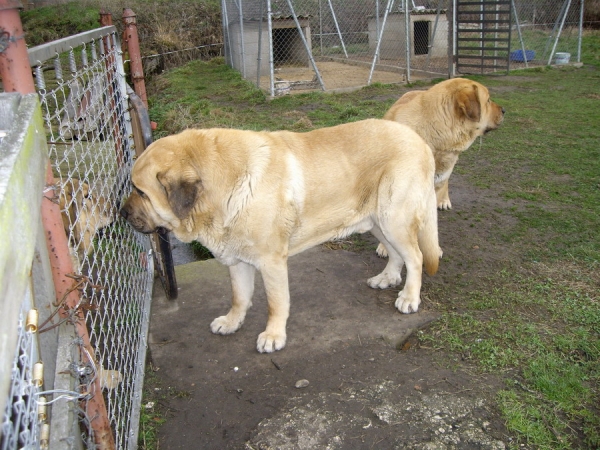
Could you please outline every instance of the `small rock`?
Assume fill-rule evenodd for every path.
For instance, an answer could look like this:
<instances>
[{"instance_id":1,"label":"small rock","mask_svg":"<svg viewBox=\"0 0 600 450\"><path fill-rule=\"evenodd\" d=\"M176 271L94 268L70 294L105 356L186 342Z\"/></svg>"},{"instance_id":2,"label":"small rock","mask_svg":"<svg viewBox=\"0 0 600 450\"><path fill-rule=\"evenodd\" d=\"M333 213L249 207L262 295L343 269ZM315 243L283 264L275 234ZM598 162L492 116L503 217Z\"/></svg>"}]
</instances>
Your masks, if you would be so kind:
<instances>
[{"instance_id":1,"label":"small rock","mask_svg":"<svg viewBox=\"0 0 600 450\"><path fill-rule=\"evenodd\" d=\"M309 385L309 381L305 379L300 379L302 380L298 380L295 385L296 388L304 388L308 386Z\"/></svg>"}]
</instances>

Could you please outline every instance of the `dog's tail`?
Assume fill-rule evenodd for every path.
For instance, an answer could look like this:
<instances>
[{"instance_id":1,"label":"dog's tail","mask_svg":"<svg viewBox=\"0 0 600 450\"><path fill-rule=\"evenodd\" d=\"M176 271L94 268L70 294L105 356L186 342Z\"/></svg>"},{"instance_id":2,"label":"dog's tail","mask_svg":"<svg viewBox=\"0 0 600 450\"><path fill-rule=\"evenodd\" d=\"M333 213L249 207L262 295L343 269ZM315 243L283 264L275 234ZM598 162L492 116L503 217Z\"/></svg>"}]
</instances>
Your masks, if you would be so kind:
<instances>
[{"instance_id":1,"label":"dog's tail","mask_svg":"<svg viewBox=\"0 0 600 450\"><path fill-rule=\"evenodd\" d=\"M418 243L423 256L423 261L427 275L433 275L438 271L439 261L442 255L442 251L439 245L438 232L437 209L437 203L435 193L432 185L432 190L426 201L426 209L422 226L418 233Z\"/></svg>"}]
</instances>

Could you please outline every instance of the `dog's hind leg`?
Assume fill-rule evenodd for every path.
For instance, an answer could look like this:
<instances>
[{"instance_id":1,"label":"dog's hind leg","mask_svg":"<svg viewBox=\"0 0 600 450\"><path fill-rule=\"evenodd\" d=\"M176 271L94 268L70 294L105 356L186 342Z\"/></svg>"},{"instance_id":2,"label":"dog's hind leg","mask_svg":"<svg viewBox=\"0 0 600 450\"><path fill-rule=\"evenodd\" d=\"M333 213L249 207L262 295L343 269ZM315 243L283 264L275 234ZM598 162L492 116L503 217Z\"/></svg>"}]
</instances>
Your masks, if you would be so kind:
<instances>
[{"instance_id":1,"label":"dog's hind leg","mask_svg":"<svg viewBox=\"0 0 600 450\"><path fill-rule=\"evenodd\" d=\"M418 244L418 226L416 217L412 216L411 222L407 222L408 218L404 218L394 221L389 221L395 225L382 228L382 232L387 240L386 247L389 251L390 261L395 253L398 253L406 265L406 279L404 287L400 292L395 303L396 308L403 313L417 312L420 302L420 294L422 278L422 274L423 256Z\"/></svg>"},{"instance_id":2,"label":"dog's hind leg","mask_svg":"<svg viewBox=\"0 0 600 450\"><path fill-rule=\"evenodd\" d=\"M401 272L404 262L400 255L392 246L386 238L384 234L379 227L374 226L371 232L380 242L379 246L385 250L387 249L391 249L386 255L389 253L389 257L387 265L381 273L367 280L367 282L370 287L376 289L384 289L390 287L396 286L402 282Z\"/></svg>"},{"instance_id":3,"label":"dog's hind leg","mask_svg":"<svg viewBox=\"0 0 600 450\"><path fill-rule=\"evenodd\" d=\"M233 333L241 327L244 321L247 310L252 304L251 300L254 292L254 279L256 270L254 266L243 262L237 264L229 267L233 295L232 306L227 315L214 319L210 326L213 333L225 335Z\"/></svg>"}]
</instances>

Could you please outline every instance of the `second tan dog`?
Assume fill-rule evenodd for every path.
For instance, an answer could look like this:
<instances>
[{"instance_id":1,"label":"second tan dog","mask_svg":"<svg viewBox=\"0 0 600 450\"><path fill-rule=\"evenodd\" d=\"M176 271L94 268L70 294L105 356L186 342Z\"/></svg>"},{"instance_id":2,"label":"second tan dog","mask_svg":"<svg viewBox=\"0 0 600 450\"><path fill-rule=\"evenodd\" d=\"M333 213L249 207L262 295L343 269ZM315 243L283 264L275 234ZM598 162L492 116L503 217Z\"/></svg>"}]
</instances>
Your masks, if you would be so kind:
<instances>
[{"instance_id":1,"label":"second tan dog","mask_svg":"<svg viewBox=\"0 0 600 450\"><path fill-rule=\"evenodd\" d=\"M431 274L436 273L441 252L438 242L433 156L427 144L410 128L390 121L372 119L304 133L243 131L230 129L189 130L155 141L136 161L132 171L133 190L120 212L138 232L149 233L161 227L171 230L180 241L198 240L221 262L229 266L233 295L232 306L228 313L213 320L210 330L217 334L231 334L242 326L253 295L255 271L260 269L266 291L269 311L266 329L257 337L258 352L271 352L283 348L286 342L286 327L290 306L287 265L288 257L329 240L342 238L353 233L370 231L390 249L390 258L383 272L369 279L368 284L373 288L386 288L400 283L403 264L407 269L406 282L394 305L403 313L417 312L420 301L422 266Z\"/></svg>"},{"instance_id":2,"label":"second tan dog","mask_svg":"<svg viewBox=\"0 0 600 450\"><path fill-rule=\"evenodd\" d=\"M80 270L83 260L90 252L93 246L93 239L98 230L111 224L114 220L111 203L104 196L94 194L88 184L76 178L65 179L62 183L57 177L54 181L60 190L59 197L59 203L64 228L68 238L72 262L76 271Z\"/></svg>"},{"instance_id":3,"label":"second tan dog","mask_svg":"<svg viewBox=\"0 0 600 450\"><path fill-rule=\"evenodd\" d=\"M504 109L491 100L488 89L480 83L462 78L454 78L439 83L427 90L418 90L407 92L384 114L384 119L393 121L407 125L417 132L428 144L433 152L436 166L435 173L435 182L437 203L439 210L446 210L452 207L449 196L448 181L461 152L467 150L476 139L486 133L499 127L503 121Z\"/></svg>"},{"instance_id":4,"label":"second tan dog","mask_svg":"<svg viewBox=\"0 0 600 450\"><path fill-rule=\"evenodd\" d=\"M488 89L480 83L462 78L454 78L439 83L427 90L418 90L407 92L384 114L384 119L407 125L417 132L429 145L433 153L435 161L435 187L438 210L451 210L448 184L451 173L461 153L469 148L476 138L499 127L503 121L505 109L491 100ZM387 252L383 244L378 245L377 254L382 257L387 257Z\"/></svg>"}]
</instances>

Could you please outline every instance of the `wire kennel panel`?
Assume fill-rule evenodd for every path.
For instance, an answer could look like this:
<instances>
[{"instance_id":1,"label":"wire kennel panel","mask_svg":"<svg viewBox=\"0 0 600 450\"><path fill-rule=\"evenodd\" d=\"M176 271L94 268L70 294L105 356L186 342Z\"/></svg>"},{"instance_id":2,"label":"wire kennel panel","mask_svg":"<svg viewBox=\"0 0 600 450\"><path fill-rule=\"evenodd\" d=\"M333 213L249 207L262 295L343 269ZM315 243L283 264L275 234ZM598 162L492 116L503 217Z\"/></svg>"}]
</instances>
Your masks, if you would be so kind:
<instances>
[{"instance_id":1,"label":"wire kennel panel","mask_svg":"<svg viewBox=\"0 0 600 450\"><path fill-rule=\"evenodd\" d=\"M222 0L225 53L228 63L241 72L243 77L275 95L285 94L292 90L318 89L331 90L360 87L376 82L390 83L407 81L412 77L433 77L448 73L448 41L447 0L428 1L385 0Z\"/></svg>"},{"instance_id":2,"label":"wire kennel panel","mask_svg":"<svg viewBox=\"0 0 600 450\"><path fill-rule=\"evenodd\" d=\"M556 64L564 64L581 61L581 42L583 30L583 22L584 0L555 0L517 1L513 0L513 34L510 57L511 69L515 69Z\"/></svg>"},{"instance_id":3,"label":"wire kennel panel","mask_svg":"<svg viewBox=\"0 0 600 450\"><path fill-rule=\"evenodd\" d=\"M75 334L69 345L67 370L72 374L79 393L75 398L68 399L80 428L85 447L95 448L97 441L94 418L85 414L85 404L91 395L99 395L94 386L100 386L116 448L137 448L137 440L153 278L153 257L148 237L134 231L118 214L119 204L132 192L130 174L135 154L120 44L116 30L111 26L84 33L30 49L29 54L42 107L49 151L55 179L55 200L60 206L74 269L72 287L79 295L79 301L75 308L65 310L59 298L57 309L63 308L64 322L74 325ZM82 333L88 336L91 347L85 346Z\"/></svg>"},{"instance_id":4,"label":"wire kennel panel","mask_svg":"<svg viewBox=\"0 0 600 450\"><path fill-rule=\"evenodd\" d=\"M18 321L17 336L17 345L11 369L11 382L7 402L0 429L0 450L10 450L19 448L32 449L40 448L41 441L47 445L48 441L48 427L44 425L47 405L45 397L40 393L43 382L43 375L37 339L37 320L31 316L36 316L36 312L29 314L32 309L32 292L28 289L21 307Z\"/></svg>"}]
</instances>

